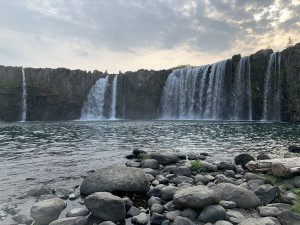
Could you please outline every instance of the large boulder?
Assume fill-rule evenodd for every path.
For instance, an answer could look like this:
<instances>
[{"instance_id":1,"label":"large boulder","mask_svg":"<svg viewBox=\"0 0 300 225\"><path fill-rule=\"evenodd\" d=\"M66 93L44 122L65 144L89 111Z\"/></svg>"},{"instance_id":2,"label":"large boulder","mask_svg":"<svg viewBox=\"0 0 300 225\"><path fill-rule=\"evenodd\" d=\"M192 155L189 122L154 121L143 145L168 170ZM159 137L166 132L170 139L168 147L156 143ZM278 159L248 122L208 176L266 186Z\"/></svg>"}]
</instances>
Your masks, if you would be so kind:
<instances>
[{"instance_id":1,"label":"large boulder","mask_svg":"<svg viewBox=\"0 0 300 225\"><path fill-rule=\"evenodd\" d=\"M245 188L237 186L233 184L227 183L219 183L214 189L215 192L221 196L222 200L232 201L235 202L238 208L250 209L258 206L262 204L259 198L251 191Z\"/></svg>"},{"instance_id":2,"label":"large boulder","mask_svg":"<svg viewBox=\"0 0 300 225\"><path fill-rule=\"evenodd\" d=\"M245 153L241 153L243 154L238 154L240 155L236 156L234 160L237 165L241 165L242 167L246 167L245 166L249 161L253 161L255 160L254 157L249 154Z\"/></svg>"},{"instance_id":3,"label":"large boulder","mask_svg":"<svg viewBox=\"0 0 300 225\"><path fill-rule=\"evenodd\" d=\"M61 213L67 205L66 202L59 198L52 198L54 199L49 199L38 202L33 205L31 209L31 216L37 224L41 225L48 224L57 219Z\"/></svg>"},{"instance_id":4,"label":"large boulder","mask_svg":"<svg viewBox=\"0 0 300 225\"><path fill-rule=\"evenodd\" d=\"M173 154L162 152L160 153L152 153L151 156L152 159L156 159L157 160L159 164L165 165L174 164L180 161L180 158Z\"/></svg>"},{"instance_id":5,"label":"large boulder","mask_svg":"<svg viewBox=\"0 0 300 225\"><path fill-rule=\"evenodd\" d=\"M85 205L92 214L94 216L97 218L107 221L117 222L125 219L126 215L126 213L125 202L121 198L111 194L112 193L104 192L96 192L96 193L89 195L84 201Z\"/></svg>"},{"instance_id":6,"label":"large boulder","mask_svg":"<svg viewBox=\"0 0 300 225\"><path fill-rule=\"evenodd\" d=\"M147 192L149 189L149 183L146 176L145 172L141 169L128 167L115 166L111 166L100 170L92 174L85 178L81 185L80 190L81 194L86 195L91 194L95 192L114 192L118 191L129 192Z\"/></svg>"},{"instance_id":7,"label":"large boulder","mask_svg":"<svg viewBox=\"0 0 300 225\"><path fill-rule=\"evenodd\" d=\"M199 221L206 223L214 223L218 221L219 220L224 220L226 216L226 210L222 207L219 205L210 205L203 209L203 210L200 214L198 218Z\"/></svg>"},{"instance_id":8,"label":"large boulder","mask_svg":"<svg viewBox=\"0 0 300 225\"><path fill-rule=\"evenodd\" d=\"M255 189L254 192L261 200L265 205L270 203L278 197L279 197L281 192L279 187L277 186L273 186L269 184L265 184L267 185L262 185Z\"/></svg>"},{"instance_id":9,"label":"large boulder","mask_svg":"<svg viewBox=\"0 0 300 225\"><path fill-rule=\"evenodd\" d=\"M300 223L300 215L293 213L290 211L282 211L284 212L280 212L277 216L278 219L282 225L299 225Z\"/></svg>"},{"instance_id":10,"label":"large boulder","mask_svg":"<svg viewBox=\"0 0 300 225\"><path fill-rule=\"evenodd\" d=\"M179 209L192 208L196 208L196 209L200 208L204 208L209 205L216 204L220 201L220 196L215 192L211 189L205 186L201 185L197 186L191 187L185 188L176 192L173 198L174 205Z\"/></svg>"}]
</instances>

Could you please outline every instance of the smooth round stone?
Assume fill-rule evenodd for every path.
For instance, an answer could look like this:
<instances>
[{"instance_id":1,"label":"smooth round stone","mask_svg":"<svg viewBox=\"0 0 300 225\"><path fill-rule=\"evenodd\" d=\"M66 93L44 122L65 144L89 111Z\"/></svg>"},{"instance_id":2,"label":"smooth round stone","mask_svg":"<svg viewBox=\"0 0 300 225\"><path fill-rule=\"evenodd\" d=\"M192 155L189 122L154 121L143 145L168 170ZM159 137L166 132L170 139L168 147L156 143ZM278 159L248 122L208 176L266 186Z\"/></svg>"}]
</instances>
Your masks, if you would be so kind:
<instances>
[{"instance_id":1,"label":"smooth round stone","mask_svg":"<svg viewBox=\"0 0 300 225\"><path fill-rule=\"evenodd\" d=\"M76 195L73 193L69 195L69 199L71 200L75 200L76 199Z\"/></svg>"},{"instance_id":2,"label":"smooth round stone","mask_svg":"<svg viewBox=\"0 0 300 225\"><path fill-rule=\"evenodd\" d=\"M72 217L85 216L89 214L90 213L88 209L84 208L77 208L73 209L71 211L67 212L66 216L68 217Z\"/></svg>"}]
</instances>

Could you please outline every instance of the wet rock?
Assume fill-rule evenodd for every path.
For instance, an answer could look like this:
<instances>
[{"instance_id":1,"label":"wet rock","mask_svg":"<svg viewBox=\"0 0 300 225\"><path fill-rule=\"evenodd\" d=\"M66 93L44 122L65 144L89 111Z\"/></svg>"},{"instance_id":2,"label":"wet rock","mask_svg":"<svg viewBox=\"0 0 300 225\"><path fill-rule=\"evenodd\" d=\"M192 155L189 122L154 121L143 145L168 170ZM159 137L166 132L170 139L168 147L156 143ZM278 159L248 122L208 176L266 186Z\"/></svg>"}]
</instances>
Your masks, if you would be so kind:
<instances>
[{"instance_id":1,"label":"wet rock","mask_svg":"<svg viewBox=\"0 0 300 225\"><path fill-rule=\"evenodd\" d=\"M300 153L300 146L299 146L292 145L288 147L288 151L291 152L296 153Z\"/></svg>"},{"instance_id":2,"label":"wet rock","mask_svg":"<svg viewBox=\"0 0 300 225\"><path fill-rule=\"evenodd\" d=\"M275 199L280 196L281 191L280 191L279 187L266 184L267 185L262 185L255 189L254 192L261 200L265 205L270 203Z\"/></svg>"},{"instance_id":3,"label":"wet rock","mask_svg":"<svg viewBox=\"0 0 300 225\"><path fill-rule=\"evenodd\" d=\"M162 222L166 219L165 215L160 214L156 213L153 213L151 216L151 224L159 225L163 223Z\"/></svg>"},{"instance_id":4,"label":"wet rock","mask_svg":"<svg viewBox=\"0 0 300 225\"><path fill-rule=\"evenodd\" d=\"M148 219L146 213L143 212L138 215L131 218L131 222L135 224L144 225L148 223Z\"/></svg>"},{"instance_id":5,"label":"wet rock","mask_svg":"<svg viewBox=\"0 0 300 225\"><path fill-rule=\"evenodd\" d=\"M180 190L176 192L173 198L174 205L179 209L192 208L205 208L206 206L218 203L220 200L220 196L210 188L200 185L202 186L199 186L191 187Z\"/></svg>"},{"instance_id":6,"label":"wet rock","mask_svg":"<svg viewBox=\"0 0 300 225\"><path fill-rule=\"evenodd\" d=\"M192 221L196 221L198 214L194 209L188 208L186 209L185 210L181 212L181 216L184 217L188 218L189 219Z\"/></svg>"},{"instance_id":7,"label":"wet rock","mask_svg":"<svg viewBox=\"0 0 300 225\"><path fill-rule=\"evenodd\" d=\"M260 154L257 156L257 160L267 160L272 158L268 155L263 153L264 154Z\"/></svg>"},{"instance_id":8,"label":"wet rock","mask_svg":"<svg viewBox=\"0 0 300 225\"><path fill-rule=\"evenodd\" d=\"M59 219L58 218L60 214L66 206L66 202L59 198L54 198L52 199L45 200L34 204L31 209L31 216L34 220L37 223L42 225L44 224L48 224L57 219Z\"/></svg>"},{"instance_id":9,"label":"wet rock","mask_svg":"<svg viewBox=\"0 0 300 225\"><path fill-rule=\"evenodd\" d=\"M170 221L174 221L176 217L180 215L181 213L181 211L179 210L175 210L173 211L167 212L166 215L166 219Z\"/></svg>"},{"instance_id":10,"label":"wet rock","mask_svg":"<svg viewBox=\"0 0 300 225\"><path fill-rule=\"evenodd\" d=\"M157 160L153 159L145 159L147 160L142 160L141 163L141 168L145 168L158 169L159 165Z\"/></svg>"},{"instance_id":11,"label":"wet rock","mask_svg":"<svg viewBox=\"0 0 300 225\"><path fill-rule=\"evenodd\" d=\"M68 199L70 193L69 190L62 188L58 188L56 189L55 190L55 194L58 198L67 199Z\"/></svg>"},{"instance_id":12,"label":"wet rock","mask_svg":"<svg viewBox=\"0 0 300 225\"><path fill-rule=\"evenodd\" d=\"M132 167L137 168L141 167L141 163L133 161L129 161L124 164L128 167Z\"/></svg>"},{"instance_id":13,"label":"wet rock","mask_svg":"<svg viewBox=\"0 0 300 225\"><path fill-rule=\"evenodd\" d=\"M164 206L160 204L155 203L153 204L152 205L150 210L152 213L156 213L160 214L164 212Z\"/></svg>"},{"instance_id":14,"label":"wet rock","mask_svg":"<svg viewBox=\"0 0 300 225\"><path fill-rule=\"evenodd\" d=\"M233 224L238 224L242 221L246 219L245 218L239 211L235 210L228 210L226 213L227 217L230 223L231 222Z\"/></svg>"},{"instance_id":15,"label":"wet rock","mask_svg":"<svg viewBox=\"0 0 300 225\"><path fill-rule=\"evenodd\" d=\"M27 192L27 196L38 197L42 195L45 195L52 194L52 189L48 187L40 187L38 188L34 188L30 190Z\"/></svg>"},{"instance_id":16,"label":"wet rock","mask_svg":"<svg viewBox=\"0 0 300 225\"><path fill-rule=\"evenodd\" d=\"M181 176L189 176L187 177L191 176L191 168L187 166L179 166L175 168L174 167L173 173L176 177Z\"/></svg>"},{"instance_id":17,"label":"wet rock","mask_svg":"<svg viewBox=\"0 0 300 225\"><path fill-rule=\"evenodd\" d=\"M245 167L245 164L248 163L248 162L254 160L252 161L256 160L251 155L246 153L242 153L242 154L237 155L234 160L235 162L235 164L240 165L243 167Z\"/></svg>"},{"instance_id":18,"label":"wet rock","mask_svg":"<svg viewBox=\"0 0 300 225\"><path fill-rule=\"evenodd\" d=\"M214 189L215 192L221 196L222 200L232 201L236 203L238 208L249 209L254 208L260 205L261 204L261 200L251 191L245 188L237 186L232 184L226 183L222 183L217 185Z\"/></svg>"},{"instance_id":19,"label":"wet rock","mask_svg":"<svg viewBox=\"0 0 300 225\"><path fill-rule=\"evenodd\" d=\"M73 209L68 212L67 211L66 217L75 217L82 216L86 216L90 213L88 209L84 208L75 208Z\"/></svg>"},{"instance_id":20,"label":"wet rock","mask_svg":"<svg viewBox=\"0 0 300 225\"><path fill-rule=\"evenodd\" d=\"M134 159L136 156L133 154L129 154L131 155L126 155L125 158L128 159Z\"/></svg>"},{"instance_id":21,"label":"wet rock","mask_svg":"<svg viewBox=\"0 0 300 225\"><path fill-rule=\"evenodd\" d=\"M135 149L134 149L132 153L134 154L137 159L141 154L147 154L147 152L143 150Z\"/></svg>"},{"instance_id":22,"label":"wet rock","mask_svg":"<svg viewBox=\"0 0 300 225\"><path fill-rule=\"evenodd\" d=\"M174 221L173 225L196 225L194 222L185 217L179 216L178 215Z\"/></svg>"},{"instance_id":23,"label":"wet rock","mask_svg":"<svg viewBox=\"0 0 300 225\"><path fill-rule=\"evenodd\" d=\"M299 225L300 223L300 215L295 214L290 211L282 211L284 212L280 212L277 216L278 221L279 220L282 225Z\"/></svg>"},{"instance_id":24,"label":"wet rock","mask_svg":"<svg viewBox=\"0 0 300 225\"><path fill-rule=\"evenodd\" d=\"M122 199L107 192L97 192L95 193L90 195L84 200L85 204L88 209L92 214L94 216L97 218L110 221L117 222L122 220L125 219L126 215L125 203Z\"/></svg>"},{"instance_id":25,"label":"wet rock","mask_svg":"<svg viewBox=\"0 0 300 225\"><path fill-rule=\"evenodd\" d=\"M179 177L175 177L170 180L170 182L175 184L177 185L181 183L193 183L193 178L184 176L177 176Z\"/></svg>"},{"instance_id":26,"label":"wet rock","mask_svg":"<svg viewBox=\"0 0 300 225\"><path fill-rule=\"evenodd\" d=\"M118 191L129 192L147 192L150 187L146 175L142 169L128 167L114 166L109 167L105 168L94 173L85 178L81 185L80 190L81 194L86 195L91 194L95 192L114 192Z\"/></svg>"},{"instance_id":27,"label":"wet rock","mask_svg":"<svg viewBox=\"0 0 300 225\"><path fill-rule=\"evenodd\" d=\"M136 216L140 214L140 210L134 206L132 206L127 213L127 215L131 217Z\"/></svg>"},{"instance_id":28,"label":"wet rock","mask_svg":"<svg viewBox=\"0 0 300 225\"><path fill-rule=\"evenodd\" d=\"M173 199L173 197L177 190L178 192L179 188L174 186L167 186L161 189L161 199L165 201L169 201Z\"/></svg>"},{"instance_id":29,"label":"wet rock","mask_svg":"<svg viewBox=\"0 0 300 225\"><path fill-rule=\"evenodd\" d=\"M157 160L159 164L165 165L174 164L180 161L180 158L173 154L167 153L163 152L165 153L155 153L151 154L151 158Z\"/></svg>"},{"instance_id":30,"label":"wet rock","mask_svg":"<svg viewBox=\"0 0 300 225\"><path fill-rule=\"evenodd\" d=\"M56 220L50 223L49 225L84 225L88 222L87 221L85 217L71 217L69 218L64 218Z\"/></svg>"},{"instance_id":31,"label":"wet rock","mask_svg":"<svg viewBox=\"0 0 300 225\"><path fill-rule=\"evenodd\" d=\"M236 169L236 165L232 163L228 162L221 162L217 164L218 170L231 170L235 171Z\"/></svg>"},{"instance_id":32,"label":"wet rock","mask_svg":"<svg viewBox=\"0 0 300 225\"><path fill-rule=\"evenodd\" d=\"M27 215L21 213L14 215L12 218L13 220L19 224L23 224L30 225L33 221L33 219L29 218Z\"/></svg>"},{"instance_id":33,"label":"wet rock","mask_svg":"<svg viewBox=\"0 0 300 225\"><path fill-rule=\"evenodd\" d=\"M200 214L198 218L198 220L202 222L207 223L209 222L214 223L219 220L224 220L226 216L226 210L222 207L219 205L210 205L206 207L205 207L201 213Z\"/></svg>"},{"instance_id":34,"label":"wet rock","mask_svg":"<svg viewBox=\"0 0 300 225\"><path fill-rule=\"evenodd\" d=\"M76 195L73 193L68 196L69 200L75 200L76 199Z\"/></svg>"}]
</instances>

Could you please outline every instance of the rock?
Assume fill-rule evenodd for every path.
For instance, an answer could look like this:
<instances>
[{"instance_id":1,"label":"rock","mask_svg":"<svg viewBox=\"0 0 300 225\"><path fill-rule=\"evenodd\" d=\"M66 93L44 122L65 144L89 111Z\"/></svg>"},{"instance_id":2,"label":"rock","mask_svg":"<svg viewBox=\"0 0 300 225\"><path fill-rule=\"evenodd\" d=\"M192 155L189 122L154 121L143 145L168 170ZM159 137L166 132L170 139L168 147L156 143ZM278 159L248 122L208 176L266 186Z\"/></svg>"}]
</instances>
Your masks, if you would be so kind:
<instances>
[{"instance_id":1,"label":"rock","mask_svg":"<svg viewBox=\"0 0 300 225\"><path fill-rule=\"evenodd\" d=\"M165 215L160 214L156 213L153 213L151 216L151 224L155 224L157 225L162 224L162 222L166 219Z\"/></svg>"},{"instance_id":2,"label":"rock","mask_svg":"<svg viewBox=\"0 0 300 225\"><path fill-rule=\"evenodd\" d=\"M294 186L294 187L299 188L300 188L300 176L297 176L295 177L288 182Z\"/></svg>"},{"instance_id":3,"label":"rock","mask_svg":"<svg viewBox=\"0 0 300 225\"><path fill-rule=\"evenodd\" d=\"M164 185L160 184L162 185L157 185L157 186L151 189L147 192L147 194L150 198L152 196L156 197L160 197L161 195L161 189L166 186Z\"/></svg>"},{"instance_id":4,"label":"rock","mask_svg":"<svg viewBox=\"0 0 300 225\"><path fill-rule=\"evenodd\" d=\"M138 158L140 154L147 154L147 152L143 150L135 149L133 150L133 154L134 154L136 158Z\"/></svg>"},{"instance_id":5,"label":"rock","mask_svg":"<svg viewBox=\"0 0 300 225\"><path fill-rule=\"evenodd\" d=\"M198 214L194 209L188 208L186 209L185 210L181 212L181 216L184 217L188 218L189 219L192 221L196 221Z\"/></svg>"},{"instance_id":6,"label":"rock","mask_svg":"<svg viewBox=\"0 0 300 225\"><path fill-rule=\"evenodd\" d=\"M106 221L99 224L100 225L116 225L114 222L110 221Z\"/></svg>"},{"instance_id":7,"label":"rock","mask_svg":"<svg viewBox=\"0 0 300 225\"><path fill-rule=\"evenodd\" d=\"M228 210L226 213L227 217L230 223L231 222L233 224L238 224L242 221L246 219L245 218L239 211L235 210Z\"/></svg>"},{"instance_id":8,"label":"rock","mask_svg":"<svg viewBox=\"0 0 300 225\"><path fill-rule=\"evenodd\" d=\"M204 161L199 161L201 168L202 166L203 171L208 172L216 172L218 171L218 167L215 165L211 163Z\"/></svg>"},{"instance_id":9,"label":"rock","mask_svg":"<svg viewBox=\"0 0 300 225\"><path fill-rule=\"evenodd\" d=\"M226 170L224 173L225 176L228 177L235 178L235 172L232 170Z\"/></svg>"},{"instance_id":10,"label":"rock","mask_svg":"<svg viewBox=\"0 0 300 225\"><path fill-rule=\"evenodd\" d=\"M258 187L266 183L262 180L249 180L247 183L249 188L253 190L257 189Z\"/></svg>"},{"instance_id":11,"label":"rock","mask_svg":"<svg viewBox=\"0 0 300 225\"><path fill-rule=\"evenodd\" d=\"M153 159L145 159L147 160L142 160L141 163L141 168L145 168L158 169L159 165L157 160Z\"/></svg>"},{"instance_id":12,"label":"rock","mask_svg":"<svg viewBox=\"0 0 300 225\"><path fill-rule=\"evenodd\" d=\"M124 196L122 199L124 201L126 210L127 212L133 205L133 203L129 197Z\"/></svg>"},{"instance_id":13,"label":"rock","mask_svg":"<svg viewBox=\"0 0 300 225\"><path fill-rule=\"evenodd\" d=\"M232 184L226 183L222 183L217 185L214 189L215 192L221 196L222 200L232 201L236 203L237 207L241 208L248 209L254 208L260 205L261 203L260 199L251 191L245 188L237 186Z\"/></svg>"},{"instance_id":14,"label":"rock","mask_svg":"<svg viewBox=\"0 0 300 225\"><path fill-rule=\"evenodd\" d=\"M232 201L225 201L223 200L222 202L221 200L219 204L226 209L232 209L236 208L236 203Z\"/></svg>"},{"instance_id":15,"label":"rock","mask_svg":"<svg viewBox=\"0 0 300 225\"><path fill-rule=\"evenodd\" d=\"M173 198L174 205L179 209L192 208L197 208L195 209L201 208L205 208L206 206L218 203L220 200L220 196L215 192L211 189L205 186L200 185L200 186L191 187L180 190L176 192Z\"/></svg>"},{"instance_id":16,"label":"rock","mask_svg":"<svg viewBox=\"0 0 300 225\"><path fill-rule=\"evenodd\" d=\"M218 174L216 177L216 184L223 183L229 183L234 184L234 181L221 174Z\"/></svg>"},{"instance_id":17,"label":"rock","mask_svg":"<svg viewBox=\"0 0 300 225\"><path fill-rule=\"evenodd\" d=\"M165 209L169 211L173 211L177 209L176 208L174 204L173 205L173 201L168 201L170 202L167 202L164 206Z\"/></svg>"},{"instance_id":18,"label":"rock","mask_svg":"<svg viewBox=\"0 0 300 225\"><path fill-rule=\"evenodd\" d=\"M41 187L37 188L34 188L30 190L27 192L27 196L38 197L42 195L52 194L52 189L48 187Z\"/></svg>"},{"instance_id":19,"label":"rock","mask_svg":"<svg viewBox=\"0 0 300 225\"><path fill-rule=\"evenodd\" d=\"M194 222L185 217L179 216L178 215L174 221L173 225L196 225Z\"/></svg>"},{"instance_id":20,"label":"rock","mask_svg":"<svg viewBox=\"0 0 300 225\"><path fill-rule=\"evenodd\" d=\"M92 214L97 218L110 221L117 222L122 220L125 219L126 215L125 203L122 199L107 192L97 192L95 193L90 195L84 200L85 205Z\"/></svg>"},{"instance_id":21,"label":"rock","mask_svg":"<svg viewBox=\"0 0 300 225\"><path fill-rule=\"evenodd\" d=\"M296 153L300 153L300 146L299 146L292 145L288 147L288 151L291 152Z\"/></svg>"},{"instance_id":22,"label":"rock","mask_svg":"<svg viewBox=\"0 0 300 225\"><path fill-rule=\"evenodd\" d=\"M86 216L90 213L88 209L84 208L75 208L71 210L72 211L67 212L66 217L75 217L82 216Z\"/></svg>"},{"instance_id":23,"label":"rock","mask_svg":"<svg viewBox=\"0 0 300 225\"><path fill-rule=\"evenodd\" d=\"M137 168L141 167L141 163L133 161L129 161L124 164L128 167L132 167Z\"/></svg>"},{"instance_id":24,"label":"rock","mask_svg":"<svg viewBox=\"0 0 300 225\"><path fill-rule=\"evenodd\" d=\"M64 218L56 220L50 223L49 225L84 225L88 222L87 221L85 217L72 217L70 218Z\"/></svg>"},{"instance_id":25,"label":"rock","mask_svg":"<svg viewBox=\"0 0 300 225\"><path fill-rule=\"evenodd\" d=\"M177 176L179 177L175 177L170 180L170 182L175 184L177 185L181 183L193 183L193 178L184 176Z\"/></svg>"},{"instance_id":26,"label":"rock","mask_svg":"<svg viewBox=\"0 0 300 225\"><path fill-rule=\"evenodd\" d=\"M281 211L291 210L292 208L293 207L289 204L279 203L272 203L274 204L269 204L266 206L271 207L275 207L279 209Z\"/></svg>"},{"instance_id":27,"label":"rock","mask_svg":"<svg viewBox=\"0 0 300 225\"><path fill-rule=\"evenodd\" d=\"M126 155L125 158L128 159L134 159L136 156L133 154L129 154L131 155Z\"/></svg>"},{"instance_id":28,"label":"rock","mask_svg":"<svg viewBox=\"0 0 300 225\"><path fill-rule=\"evenodd\" d=\"M149 168L142 168L143 171L147 174L147 173L150 174L155 177L156 176L160 173L158 170L156 170Z\"/></svg>"},{"instance_id":29,"label":"rock","mask_svg":"<svg viewBox=\"0 0 300 225\"><path fill-rule=\"evenodd\" d=\"M260 154L257 156L257 160L265 160L270 159L272 158L268 155L263 153L264 154Z\"/></svg>"},{"instance_id":30,"label":"rock","mask_svg":"<svg viewBox=\"0 0 300 225\"><path fill-rule=\"evenodd\" d=\"M180 161L180 158L173 154L163 152L161 153L155 153L151 154L151 158L157 160L159 164L165 165L174 164Z\"/></svg>"},{"instance_id":31,"label":"rock","mask_svg":"<svg viewBox=\"0 0 300 225\"><path fill-rule=\"evenodd\" d=\"M273 217L277 215L280 211L277 207L272 207L264 206L260 206L262 207L258 207L259 212L261 216L266 217L270 216Z\"/></svg>"},{"instance_id":32,"label":"rock","mask_svg":"<svg viewBox=\"0 0 300 225\"><path fill-rule=\"evenodd\" d=\"M173 173L176 177L181 176L189 176L187 177L191 176L191 167L185 166L179 166L175 168L174 167Z\"/></svg>"},{"instance_id":33,"label":"rock","mask_svg":"<svg viewBox=\"0 0 300 225\"><path fill-rule=\"evenodd\" d=\"M69 194L69 190L62 188L56 188L55 190L55 194L58 198L67 199L68 199L70 192Z\"/></svg>"},{"instance_id":34,"label":"rock","mask_svg":"<svg viewBox=\"0 0 300 225\"><path fill-rule=\"evenodd\" d=\"M204 176L200 174L196 174L198 175L194 176L194 183L196 183L196 184L200 182L204 184L205 186L209 181L209 179L208 179Z\"/></svg>"},{"instance_id":35,"label":"rock","mask_svg":"<svg viewBox=\"0 0 300 225\"><path fill-rule=\"evenodd\" d=\"M140 210L134 206L133 205L127 213L127 215L131 217L136 216L140 214Z\"/></svg>"},{"instance_id":36,"label":"rock","mask_svg":"<svg viewBox=\"0 0 300 225\"><path fill-rule=\"evenodd\" d=\"M147 180L150 182L154 181L154 179L155 179L153 175L146 173Z\"/></svg>"},{"instance_id":37,"label":"rock","mask_svg":"<svg viewBox=\"0 0 300 225\"><path fill-rule=\"evenodd\" d=\"M275 199L280 196L281 191L280 190L278 186L274 186L267 184L266 185L262 185L255 189L254 192L261 200L265 205L270 203Z\"/></svg>"},{"instance_id":38,"label":"rock","mask_svg":"<svg viewBox=\"0 0 300 225\"><path fill-rule=\"evenodd\" d=\"M68 196L69 200L75 200L76 199L76 195L73 193Z\"/></svg>"},{"instance_id":39,"label":"rock","mask_svg":"<svg viewBox=\"0 0 300 225\"><path fill-rule=\"evenodd\" d=\"M231 170L235 171L236 169L236 165L232 164L234 163L226 162L221 162L217 164L218 170Z\"/></svg>"},{"instance_id":40,"label":"rock","mask_svg":"<svg viewBox=\"0 0 300 225\"><path fill-rule=\"evenodd\" d=\"M200 214L198 218L199 221L206 223L210 222L213 223L217 222L219 220L224 220L226 216L226 210L222 207L219 205L210 205L206 207L205 207L201 213Z\"/></svg>"},{"instance_id":41,"label":"rock","mask_svg":"<svg viewBox=\"0 0 300 225\"><path fill-rule=\"evenodd\" d=\"M156 203L155 203L153 204L152 205L150 210L152 213L156 213L160 214L164 212L164 206Z\"/></svg>"},{"instance_id":42,"label":"rock","mask_svg":"<svg viewBox=\"0 0 300 225\"><path fill-rule=\"evenodd\" d=\"M129 192L147 192L149 189L149 184L146 175L142 169L127 167L115 166L115 165L103 169L96 172L92 174L85 178L81 185L80 190L81 194L86 195L91 194L95 192L114 192L118 191Z\"/></svg>"},{"instance_id":43,"label":"rock","mask_svg":"<svg viewBox=\"0 0 300 225\"><path fill-rule=\"evenodd\" d=\"M148 201L148 206L151 208L152 205L156 203L159 204L161 204L161 199L158 197L156 197L152 196Z\"/></svg>"},{"instance_id":44,"label":"rock","mask_svg":"<svg viewBox=\"0 0 300 225\"><path fill-rule=\"evenodd\" d=\"M31 216L34 220L37 223L42 225L50 223L58 218L60 214L66 206L66 202L59 198L54 198L52 199L44 200L36 203L32 206L31 211Z\"/></svg>"},{"instance_id":45,"label":"rock","mask_svg":"<svg viewBox=\"0 0 300 225\"><path fill-rule=\"evenodd\" d=\"M263 217L265 218L249 218L245 220L238 224L241 225L276 225L276 223L274 221L267 217Z\"/></svg>"},{"instance_id":46,"label":"rock","mask_svg":"<svg viewBox=\"0 0 300 225\"><path fill-rule=\"evenodd\" d=\"M29 218L27 215L21 213L14 215L12 218L13 220L19 224L23 224L30 225L33 221L33 219Z\"/></svg>"},{"instance_id":47,"label":"rock","mask_svg":"<svg viewBox=\"0 0 300 225\"><path fill-rule=\"evenodd\" d=\"M245 164L249 162L250 161L254 161L255 159L251 155L246 153L242 153L235 157L234 162L235 160L235 164L240 165L243 167L245 167Z\"/></svg>"},{"instance_id":48,"label":"rock","mask_svg":"<svg viewBox=\"0 0 300 225\"><path fill-rule=\"evenodd\" d=\"M179 188L174 186L167 186L161 189L161 199L165 201L168 201L172 200L175 193L175 192L179 190Z\"/></svg>"},{"instance_id":49,"label":"rock","mask_svg":"<svg viewBox=\"0 0 300 225\"><path fill-rule=\"evenodd\" d=\"M227 221L223 220L220 220L216 222L215 225L233 225L233 224Z\"/></svg>"},{"instance_id":50,"label":"rock","mask_svg":"<svg viewBox=\"0 0 300 225\"><path fill-rule=\"evenodd\" d=\"M277 216L278 221L279 220L282 225L300 225L300 215L295 214L290 211L282 211L284 212L280 212Z\"/></svg>"},{"instance_id":51,"label":"rock","mask_svg":"<svg viewBox=\"0 0 300 225\"><path fill-rule=\"evenodd\" d=\"M166 219L172 222L176 219L175 218L181 214L181 211L179 210L174 210L176 211L171 211L166 213Z\"/></svg>"},{"instance_id":52,"label":"rock","mask_svg":"<svg viewBox=\"0 0 300 225\"><path fill-rule=\"evenodd\" d=\"M152 183L153 186L155 186L159 185L159 181L157 180L153 180Z\"/></svg>"},{"instance_id":53,"label":"rock","mask_svg":"<svg viewBox=\"0 0 300 225\"><path fill-rule=\"evenodd\" d=\"M135 224L144 225L148 223L148 218L146 213L143 212L138 215L131 218L131 222Z\"/></svg>"},{"instance_id":54,"label":"rock","mask_svg":"<svg viewBox=\"0 0 300 225\"><path fill-rule=\"evenodd\" d=\"M245 175L246 181L255 180L261 180L265 183L268 183L268 180L265 178L259 175L251 173L248 173Z\"/></svg>"},{"instance_id":55,"label":"rock","mask_svg":"<svg viewBox=\"0 0 300 225\"><path fill-rule=\"evenodd\" d=\"M158 175L154 178L160 183L158 184L167 184L169 181L170 180L163 175Z\"/></svg>"}]
</instances>

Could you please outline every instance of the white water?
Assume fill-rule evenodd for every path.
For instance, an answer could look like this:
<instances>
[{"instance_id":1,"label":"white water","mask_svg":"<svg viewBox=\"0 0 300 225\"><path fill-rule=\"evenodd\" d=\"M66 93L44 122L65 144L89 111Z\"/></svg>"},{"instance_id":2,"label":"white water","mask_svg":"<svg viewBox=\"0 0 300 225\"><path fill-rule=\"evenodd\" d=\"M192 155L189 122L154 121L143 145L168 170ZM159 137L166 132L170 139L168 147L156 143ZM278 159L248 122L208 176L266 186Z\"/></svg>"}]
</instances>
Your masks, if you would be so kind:
<instances>
[{"instance_id":1,"label":"white water","mask_svg":"<svg viewBox=\"0 0 300 225\"><path fill-rule=\"evenodd\" d=\"M104 77L106 78L100 78L91 89L88 95L87 99L88 100L84 102L84 105L81 112L81 116L80 120L101 120L105 119L105 118L103 114L103 108L105 101L105 93L107 89L108 83L108 76Z\"/></svg>"},{"instance_id":2,"label":"white water","mask_svg":"<svg viewBox=\"0 0 300 225\"><path fill-rule=\"evenodd\" d=\"M112 100L111 103L111 112L110 119L116 119L116 108L117 92L117 87L118 75L115 75L113 82Z\"/></svg>"},{"instance_id":3,"label":"white water","mask_svg":"<svg viewBox=\"0 0 300 225\"><path fill-rule=\"evenodd\" d=\"M26 121L27 105L27 94L26 85L25 72L23 68L22 70L22 86L23 90L22 95L22 116L21 121Z\"/></svg>"}]
</instances>

